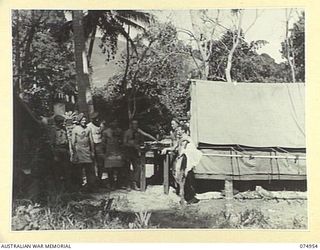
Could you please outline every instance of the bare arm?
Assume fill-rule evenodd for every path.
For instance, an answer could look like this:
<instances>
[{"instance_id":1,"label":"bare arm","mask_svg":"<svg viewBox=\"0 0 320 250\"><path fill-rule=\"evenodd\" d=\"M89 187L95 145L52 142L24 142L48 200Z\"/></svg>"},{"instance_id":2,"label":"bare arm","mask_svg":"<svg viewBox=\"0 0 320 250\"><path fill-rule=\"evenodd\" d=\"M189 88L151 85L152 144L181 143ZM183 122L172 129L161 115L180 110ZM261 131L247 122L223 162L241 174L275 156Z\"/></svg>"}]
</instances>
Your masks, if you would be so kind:
<instances>
[{"instance_id":1,"label":"bare arm","mask_svg":"<svg viewBox=\"0 0 320 250\"><path fill-rule=\"evenodd\" d=\"M94 146L94 145L92 133L91 129L89 129L89 138L90 142L91 152L94 153L94 149L95 151Z\"/></svg>"},{"instance_id":2,"label":"bare arm","mask_svg":"<svg viewBox=\"0 0 320 250\"><path fill-rule=\"evenodd\" d=\"M72 132L71 141L71 145L73 152L75 150L76 136L76 128L77 127L73 128Z\"/></svg>"},{"instance_id":3,"label":"bare arm","mask_svg":"<svg viewBox=\"0 0 320 250\"><path fill-rule=\"evenodd\" d=\"M169 151L174 151L178 150L178 147L179 145L177 140L175 140L174 142L173 140L172 146L168 147L162 149L161 154L165 154Z\"/></svg>"},{"instance_id":4,"label":"bare arm","mask_svg":"<svg viewBox=\"0 0 320 250\"><path fill-rule=\"evenodd\" d=\"M55 127L51 126L48 128L49 134L49 138L51 146L52 146L54 147L56 143L56 131Z\"/></svg>"},{"instance_id":5,"label":"bare arm","mask_svg":"<svg viewBox=\"0 0 320 250\"><path fill-rule=\"evenodd\" d=\"M124 133L123 140L123 145L126 146L132 146L132 143L129 142L129 135L127 131Z\"/></svg>"},{"instance_id":6,"label":"bare arm","mask_svg":"<svg viewBox=\"0 0 320 250\"><path fill-rule=\"evenodd\" d=\"M138 132L144 136L147 137L152 140L157 141L157 139L151 135L147 133L140 129L138 129Z\"/></svg>"},{"instance_id":7,"label":"bare arm","mask_svg":"<svg viewBox=\"0 0 320 250\"><path fill-rule=\"evenodd\" d=\"M108 138L107 140L108 136L108 129L104 129L106 130L103 130L102 135L102 141L103 145L106 145Z\"/></svg>"}]
</instances>

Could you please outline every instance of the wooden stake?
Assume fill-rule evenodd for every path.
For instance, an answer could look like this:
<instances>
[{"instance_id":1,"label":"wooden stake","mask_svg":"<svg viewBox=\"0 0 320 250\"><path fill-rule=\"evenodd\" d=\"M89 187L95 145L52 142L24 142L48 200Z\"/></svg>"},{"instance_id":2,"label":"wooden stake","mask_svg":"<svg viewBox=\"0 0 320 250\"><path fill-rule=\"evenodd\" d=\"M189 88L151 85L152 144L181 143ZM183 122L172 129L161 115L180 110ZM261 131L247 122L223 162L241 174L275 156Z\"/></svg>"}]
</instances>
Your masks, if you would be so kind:
<instances>
[{"instance_id":1,"label":"wooden stake","mask_svg":"<svg viewBox=\"0 0 320 250\"><path fill-rule=\"evenodd\" d=\"M141 166L140 183L140 190L144 192L146 189L146 174L145 176L146 172L145 159L145 152L142 152L141 157Z\"/></svg>"},{"instance_id":2,"label":"wooden stake","mask_svg":"<svg viewBox=\"0 0 320 250\"><path fill-rule=\"evenodd\" d=\"M232 206L233 194L233 181L229 179L230 180L226 179L225 182L225 191L226 207L226 212L227 214L231 214L233 210Z\"/></svg>"},{"instance_id":3,"label":"wooden stake","mask_svg":"<svg viewBox=\"0 0 320 250\"><path fill-rule=\"evenodd\" d=\"M169 193L169 169L170 155L168 152L165 156L163 171L164 171L163 174L163 179L164 193L167 194Z\"/></svg>"}]
</instances>

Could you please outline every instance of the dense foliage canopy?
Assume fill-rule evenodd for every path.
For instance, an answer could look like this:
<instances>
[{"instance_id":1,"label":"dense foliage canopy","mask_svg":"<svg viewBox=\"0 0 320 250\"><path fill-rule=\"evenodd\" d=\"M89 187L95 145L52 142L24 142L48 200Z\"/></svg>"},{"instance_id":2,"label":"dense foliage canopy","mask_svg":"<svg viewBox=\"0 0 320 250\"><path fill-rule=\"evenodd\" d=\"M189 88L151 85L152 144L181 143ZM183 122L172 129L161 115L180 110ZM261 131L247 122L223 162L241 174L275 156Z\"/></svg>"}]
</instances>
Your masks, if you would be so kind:
<instances>
[{"instance_id":1,"label":"dense foliage canopy","mask_svg":"<svg viewBox=\"0 0 320 250\"><path fill-rule=\"evenodd\" d=\"M105 87L93 89L95 107L108 120L115 118L122 120L127 125L128 119L144 117L143 121L155 129L161 127L173 117L184 117L188 111L189 91L188 79L199 78L201 74L196 65L201 62L200 50L181 40L177 29L171 22L166 23L155 21L150 14L142 11L89 11L84 12L83 18L84 32L87 45L89 63L97 28L102 36L99 43L101 57L105 57L106 62L115 63L119 66L119 71L110 79L106 79ZM78 93L75 74L75 61L74 45L70 35L72 31L71 21L66 18L68 12L60 10L13 10L12 15L13 69L14 85L16 92L25 99L37 114L46 115L52 114L52 105L55 100L67 95L76 97ZM257 41L247 42L241 30L239 42L233 54L231 74L233 80L239 82L291 82L290 68L287 62L276 63L274 59L267 54L258 54L259 49L269 41ZM231 30L226 30L222 36L210 42L211 53L208 60L209 68L208 80L221 81L226 81L225 72L228 54L232 46L234 35ZM291 44L290 57L294 57L296 77L297 81L304 81L305 68L304 45L304 16L303 12L290 31L290 38ZM117 43L120 35L127 40L126 49L117 52ZM284 58L288 55L284 42L281 51ZM141 30L134 37L130 33L130 28ZM116 52L122 55L120 60L114 61ZM95 69L93 66L90 70L92 75Z\"/></svg>"}]
</instances>

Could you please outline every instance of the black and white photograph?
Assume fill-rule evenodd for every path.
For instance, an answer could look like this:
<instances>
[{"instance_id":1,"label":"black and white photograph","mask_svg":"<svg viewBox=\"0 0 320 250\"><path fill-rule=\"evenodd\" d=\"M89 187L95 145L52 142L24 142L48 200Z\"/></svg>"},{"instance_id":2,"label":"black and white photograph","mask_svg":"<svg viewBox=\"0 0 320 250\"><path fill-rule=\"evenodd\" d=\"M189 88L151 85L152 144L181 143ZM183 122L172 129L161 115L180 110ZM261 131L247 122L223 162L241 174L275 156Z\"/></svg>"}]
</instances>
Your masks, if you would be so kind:
<instances>
[{"instance_id":1,"label":"black and white photograph","mask_svg":"<svg viewBox=\"0 0 320 250\"><path fill-rule=\"evenodd\" d=\"M11 204L11 231L48 230L155 230L159 229L308 230L308 199L306 153L305 104L305 9L291 8L126 9L11 9L13 137Z\"/></svg>"}]
</instances>

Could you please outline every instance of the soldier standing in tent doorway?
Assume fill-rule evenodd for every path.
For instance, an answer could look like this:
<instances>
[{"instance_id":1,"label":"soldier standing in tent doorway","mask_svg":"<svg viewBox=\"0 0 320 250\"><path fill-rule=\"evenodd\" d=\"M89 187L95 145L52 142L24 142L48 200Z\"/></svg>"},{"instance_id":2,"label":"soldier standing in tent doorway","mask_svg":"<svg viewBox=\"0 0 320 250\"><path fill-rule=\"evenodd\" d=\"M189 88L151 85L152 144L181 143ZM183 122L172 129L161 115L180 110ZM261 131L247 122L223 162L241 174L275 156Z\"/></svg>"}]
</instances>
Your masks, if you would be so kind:
<instances>
[{"instance_id":1,"label":"soldier standing in tent doorway","mask_svg":"<svg viewBox=\"0 0 320 250\"><path fill-rule=\"evenodd\" d=\"M104 144L102 140L102 126L100 117L98 112L95 112L90 115L91 121L88 125L87 125L91 132L93 141L95 158L95 164L96 162L98 180L100 185L102 184L102 179L104 164L104 156L105 148Z\"/></svg>"},{"instance_id":2,"label":"soldier standing in tent doorway","mask_svg":"<svg viewBox=\"0 0 320 250\"><path fill-rule=\"evenodd\" d=\"M140 182L141 167L141 163L140 159L141 153L140 147L143 143L144 142L143 137L147 137L155 141L157 141L157 139L151 135L145 132L138 127L138 121L136 120L132 120L130 124L130 128L124 133L124 138L125 156L128 164L127 169L129 176L132 188L135 190L139 190L138 186ZM133 173L131 175L130 172L130 165L132 165L133 169Z\"/></svg>"}]
</instances>

